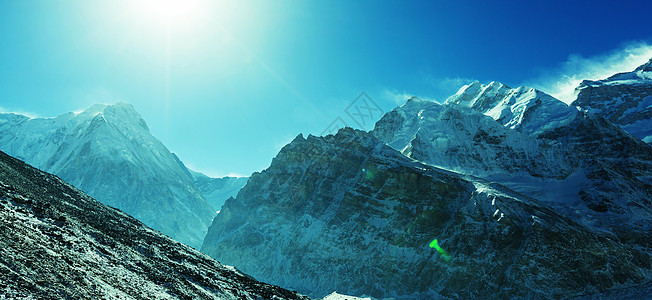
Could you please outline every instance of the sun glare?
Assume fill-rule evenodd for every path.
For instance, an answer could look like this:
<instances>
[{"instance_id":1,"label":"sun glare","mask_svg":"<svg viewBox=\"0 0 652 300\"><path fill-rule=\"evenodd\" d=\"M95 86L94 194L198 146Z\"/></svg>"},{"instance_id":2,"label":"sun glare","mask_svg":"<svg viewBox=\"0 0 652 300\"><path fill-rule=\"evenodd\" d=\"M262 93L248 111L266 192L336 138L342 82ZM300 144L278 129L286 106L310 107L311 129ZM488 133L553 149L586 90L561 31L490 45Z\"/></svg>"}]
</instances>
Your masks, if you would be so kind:
<instances>
[{"instance_id":1,"label":"sun glare","mask_svg":"<svg viewBox=\"0 0 652 300\"><path fill-rule=\"evenodd\" d=\"M161 22L170 25L184 23L193 19L199 11L199 6L197 1L187 0L139 0L138 2L140 11L143 16L150 18L158 22Z\"/></svg>"}]
</instances>

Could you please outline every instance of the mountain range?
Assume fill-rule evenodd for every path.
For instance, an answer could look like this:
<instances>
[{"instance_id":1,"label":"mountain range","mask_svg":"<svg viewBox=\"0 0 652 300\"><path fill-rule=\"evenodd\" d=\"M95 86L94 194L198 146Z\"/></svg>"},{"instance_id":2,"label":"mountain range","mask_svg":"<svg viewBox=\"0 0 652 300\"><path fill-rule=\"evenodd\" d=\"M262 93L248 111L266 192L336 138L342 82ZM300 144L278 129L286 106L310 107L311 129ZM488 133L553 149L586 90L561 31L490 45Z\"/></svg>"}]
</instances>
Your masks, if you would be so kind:
<instances>
[{"instance_id":1,"label":"mountain range","mask_svg":"<svg viewBox=\"0 0 652 300\"><path fill-rule=\"evenodd\" d=\"M146 123L130 104L96 105L80 113L68 113L55 118L35 118L14 114L0 114L0 151L0 183L2 267L1 284L6 297L113 298L303 298L291 289L312 297L347 298L339 293L380 298L476 298L490 295L500 298L582 298L601 297L640 298L652 294L651 237L652 223L652 60L630 72L619 73L602 80L584 81L576 88L576 99L569 105L533 87L512 88L500 82L470 83L441 103L414 97L384 115L370 132L346 128L325 137L299 135L276 155L270 167L247 178L215 178L190 170L151 133ZM218 263L181 242L215 258ZM33 169L8 154L41 169Z\"/></svg>"},{"instance_id":2,"label":"mountain range","mask_svg":"<svg viewBox=\"0 0 652 300\"><path fill-rule=\"evenodd\" d=\"M15 299L175 299L309 299L294 292L259 282L231 267L222 265L209 257L158 232L120 211L102 204L57 177L38 170L0 151L0 270L0 298Z\"/></svg>"},{"instance_id":3,"label":"mountain range","mask_svg":"<svg viewBox=\"0 0 652 300\"><path fill-rule=\"evenodd\" d=\"M570 106L540 91L524 87L512 89L503 84L495 82L485 85L475 82L462 88L442 105L431 101L411 100L382 117L372 132L378 138L409 157L442 168L476 176L502 184L509 188L540 200L580 222L629 235L634 233L644 240L650 228L652 189L651 185L652 153L649 146L598 115Z\"/></svg>"},{"instance_id":4,"label":"mountain range","mask_svg":"<svg viewBox=\"0 0 652 300\"><path fill-rule=\"evenodd\" d=\"M652 219L652 149L639 130L649 123L649 62L632 72L615 75L601 82L606 95L599 97L587 94L587 81L577 88L578 99L571 106L543 92L529 87L511 88L497 81L485 85L477 82L466 85L442 104L413 98L383 116L370 133L349 129L325 137L299 136L279 152L268 169L253 174L236 198L229 199L210 227L202 247L202 251L257 278L319 298L334 289L345 294L405 298L472 298L493 295L498 298L643 297L652 291L650 258ZM613 110L638 118L633 123L612 123Z\"/></svg>"},{"instance_id":5,"label":"mountain range","mask_svg":"<svg viewBox=\"0 0 652 300\"><path fill-rule=\"evenodd\" d=\"M565 297L587 295L612 289L626 289L644 283L650 272L649 255L634 245L624 244L612 235L596 231L557 212L537 200L510 190L499 184L430 166L411 159L362 131L343 129L337 134L324 137L299 137L281 150L267 170L254 174L235 199L229 199L215 219L203 244L202 251L261 280L299 291L313 297L320 297L333 290L354 295L369 295L377 298L394 297L435 298L440 297L469 298L492 294L499 298L526 297ZM444 252L427 247L436 238Z\"/></svg>"},{"instance_id":6,"label":"mountain range","mask_svg":"<svg viewBox=\"0 0 652 300\"><path fill-rule=\"evenodd\" d=\"M105 204L115 207L135 217L149 226L198 249L215 214L223 201L237 192L238 186L244 185L245 179L230 184L221 192L219 183L208 187L201 185L201 189L212 202L207 201L196 183L197 172L191 173L179 159L151 134L146 123L130 104L118 103L114 105L95 105L79 113L69 113L53 118L35 118L9 113L0 114L0 149L13 156L23 160L40 169L57 175ZM212 179L202 174L200 182L221 179Z\"/></svg>"}]
</instances>

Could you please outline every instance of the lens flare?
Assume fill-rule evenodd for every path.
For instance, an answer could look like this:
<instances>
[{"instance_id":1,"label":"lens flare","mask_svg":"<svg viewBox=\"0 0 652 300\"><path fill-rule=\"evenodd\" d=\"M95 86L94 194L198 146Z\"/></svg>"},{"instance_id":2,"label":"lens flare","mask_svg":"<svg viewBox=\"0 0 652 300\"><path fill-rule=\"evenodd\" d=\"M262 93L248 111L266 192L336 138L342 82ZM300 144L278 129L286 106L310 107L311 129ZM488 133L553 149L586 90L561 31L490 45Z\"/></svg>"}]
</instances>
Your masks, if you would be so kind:
<instances>
[{"instance_id":1,"label":"lens flare","mask_svg":"<svg viewBox=\"0 0 652 300\"><path fill-rule=\"evenodd\" d=\"M373 171L365 168L363 168L362 171L363 177L367 180L372 180L374 178L375 174Z\"/></svg>"},{"instance_id":2,"label":"lens flare","mask_svg":"<svg viewBox=\"0 0 652 300\"><path fill-rule=\"evenodd\" d=\"M438 241L439 240L435 239L434 240L430 242L429 247L431 248L435 248L439 253L443 260L444 259L446 261L450 261L450 255L443 249L438 245Z\"/></svg>"}]
</instances>

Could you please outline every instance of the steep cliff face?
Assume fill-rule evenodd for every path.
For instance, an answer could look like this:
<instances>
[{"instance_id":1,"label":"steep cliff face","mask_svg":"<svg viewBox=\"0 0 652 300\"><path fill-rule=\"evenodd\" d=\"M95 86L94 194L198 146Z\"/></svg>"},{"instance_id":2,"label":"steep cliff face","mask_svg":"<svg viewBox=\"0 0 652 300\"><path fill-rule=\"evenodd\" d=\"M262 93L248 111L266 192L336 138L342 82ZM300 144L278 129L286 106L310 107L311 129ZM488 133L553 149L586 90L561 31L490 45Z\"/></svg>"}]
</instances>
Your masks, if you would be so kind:
<instances>
[{"instance_id":1,"label":"steep cliff face","mask_svg":"<svg viewBox=\"0 0 652 300\"><path fill-rule=\"evenodd\" d=\"M577 166L576 159L559 146L542 142L534 137L502 125L491 118L470 108L454 104L440 104L430 101L413 98L403 105L384 115L377 123L371 133L377 138L385 142L393 148L414 159L454 171L483 177L497 175L529 176L543 178L567 178Z\"/></svg>"},{"instance_id":2,"label":"steep cliff face","mask_svg":"<svg viewBox=\"0 0 652 300\"><path fill-rule=\"evenodd\" d=\"M96 105L79 114L71 113L48 119L35 119L13 114L0 114L0 149L29 163L40 169L57 175L105 204L118 208L137 218L149 226L198 249L215 212L198 191L188 171L178 158L150 133L145 122L130 104L119 103L115 105Z\"/></svg>"},{"instance_id":3,"label":"steep cliff face","mask_svg":"<svg viewBox=\"0 0 652 300\"><path fill-rule=\"evenodd\" d=\"M38 170L0 151L0 270L0 298L17 299L222 299L308 299L302 296L284 289L259 282L231 267L227 267L197 251L147 227L142 223L118 210L102 204L56 177Z\"/></svg>"},{"instance_id":4,"label":"steep cliff face","mask_svg":"<svg viewBox=\"0 0 652 300\"><path fill-rule=\"evenodd\" d=\"M344 128L337 134L321 138L310 136L305 140L301 135L281 150L268 169L254 174L235 199L229 199L210 227L202 251L255 277L314 296L323 296L335 290L347 294L380 297L411 297L424 298L445 297L468 298L492 295L499 298L516 297L570 297L617 290L628 295L642 294L650 274L650 255L620 242L611 235L595 232L556 212L535 200L478 178L442 170L410 159L364 132Z\"/></svg>"},{"instance_id":5,"label":"steep cliff face","mask_svg":"<svg viewBox=\"0 0 652 300\"><path fill-rule=\"evenodd\" d=\"M372 131L373 135L404 154L427 164L481 177L542 201L564 214L585 225L613 232L622 238L648 247L647 234L652 227L652 147L631 136L602 117L570 107L553 98L539 96L550 100L524 110L520 110L521 114L511 114L509 120L521 120L519 124L501 119L500 115L491 115L491 111L499 111L514 99L515 91L495 82L487 86L473 84L463 87L449 103L441 105L431 101L413 99L383 116ZM541 112L554 111L568 119L548 118L549 114L529 113L533 109ZM531 104L534 98L520 97L512 107ZM530 126L529 130L522 131L524 125ZM492 87L501 87L496 91L490 91ZM532 124L538 124L533 130Z\"/></svg>"},{"instance_id":6,"label":"steep cliff face","mask_svg":"<svg viewBox=\"0 0 652 300\"><path fill-rule=\"evenodd\" d=\"M578 113L577 109L571 109L564 103L541 91L524 86L513 89L504 84L495 81L483 86L479 81L462 87L458 92L447 99L445 103L469 107L490 117L507 127L526 134L538 134L552 127L558 127L568 123Z\"/></svg>"},{"instance_id":7,"label":"steep cliff face","mask_svg":"<svg viewBox=\"0 0 652 300\"><path fill-rule=\"evenodd\" d=\"M571 104L602 116L648 144L652 143L652 59L631 72L620 73L603 80L591 81L585 80L576 89L577 99Z\"/></svg>"}]
</instances>

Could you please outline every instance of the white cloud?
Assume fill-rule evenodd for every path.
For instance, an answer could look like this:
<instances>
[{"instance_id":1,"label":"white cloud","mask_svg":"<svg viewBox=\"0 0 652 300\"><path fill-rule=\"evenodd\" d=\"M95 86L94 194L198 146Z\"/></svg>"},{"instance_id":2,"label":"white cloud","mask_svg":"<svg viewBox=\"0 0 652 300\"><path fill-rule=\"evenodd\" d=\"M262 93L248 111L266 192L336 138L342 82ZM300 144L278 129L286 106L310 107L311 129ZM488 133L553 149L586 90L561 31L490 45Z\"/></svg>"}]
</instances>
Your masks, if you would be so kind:
<instances>
[{"instance_id":1,"label":"white cloud","mask_svg":"<svg viewBox=\"0 0 652 300\"><path fill-rule=\"evenodd\" d=\"M36 113L19 110L5 109L7 108L1 107L0 108L0 113L10 113L22 115L26 116L30 118L39 118L41 117L37 114Z\"/></svg>"},{"instance_id":2,"label":"white cloud","mask_svg":"<svg viewBox=\"0 0 652 300\"><path fill-rule=\"evenodd\" d=\"M100 86L97 86L92 88L74 91L74 97L77 101L83 107L82 111L91 106L95 104L114 104L121 101L127 101L125 97L121 97L112 90L108 88Z\"/></svg>"},{"instance_id":3,"label":"white cloud","mask_svg":"<svg viewBox=\"0 0 652 300\"><path fill-rule=\"evenodd\" d=\"M400 91L393 88L386 88L381 91L381 96L389 102L395 105L402 105L409 99L416 96L421 99L435 102L442 103L450 96L454 94L463 86L477 80L458 76L452 77L435 77L429 74L421 74L419 78L425 84L423 88L421 88L419 93Z\"/></svg>"},{"instance_id":4,"label":"white cloud","mask_svg":"<svg viewBox=\"0 0 652 300\"><path fill-rule=\"evenodd\" d=\"M401 105L403 104L409 99L416 96L417 97L421 99L426 100L433 101L439 103L438 101L433 98L431 98L423 96L419 96L412 93L403 92L399 91L396 89L385 89L382 91L383 95L382 96L397 105Z\"/></svg>"},{"instance_id":5,"label":"white cloud","mask_svg":"<svg viewBox=\"0 0 652 300\"><path fill-rule=\"evenodd\" d=\"M583 80L597 80L604 79L614 74L622 72L629 72L648 61L652 56L652 45L644 42L636 42L606 54L592 57L585 57L576 54L570 55L566 61L556 68L547 71L537 78L525 82L526 85L542 90L567 103L571 102L575 99L574 90Z\"/></svg>"}]
</instances>

